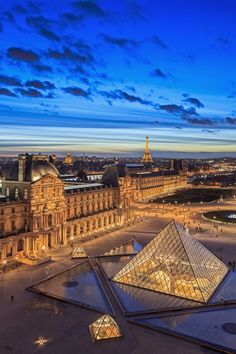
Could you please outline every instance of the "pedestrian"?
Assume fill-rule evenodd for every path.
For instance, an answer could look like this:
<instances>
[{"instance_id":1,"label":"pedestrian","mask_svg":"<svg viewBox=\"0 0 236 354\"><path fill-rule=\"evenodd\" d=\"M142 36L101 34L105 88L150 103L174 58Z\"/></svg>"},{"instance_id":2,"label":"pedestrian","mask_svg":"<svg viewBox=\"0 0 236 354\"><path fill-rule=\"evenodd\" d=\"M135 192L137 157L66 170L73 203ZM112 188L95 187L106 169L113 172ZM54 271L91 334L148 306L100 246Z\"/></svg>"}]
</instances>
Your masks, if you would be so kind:
<instances>
[{"instance_id":1,"label":"pedestrian","mask_svg":"<svg viewBox=\"0 0 236 354\"><path fill-rule=\"evenodd\" d=\"M11 302L13 302L14 298L13 294L12 296L11 294Z\"/></svg>"}]
</instances>

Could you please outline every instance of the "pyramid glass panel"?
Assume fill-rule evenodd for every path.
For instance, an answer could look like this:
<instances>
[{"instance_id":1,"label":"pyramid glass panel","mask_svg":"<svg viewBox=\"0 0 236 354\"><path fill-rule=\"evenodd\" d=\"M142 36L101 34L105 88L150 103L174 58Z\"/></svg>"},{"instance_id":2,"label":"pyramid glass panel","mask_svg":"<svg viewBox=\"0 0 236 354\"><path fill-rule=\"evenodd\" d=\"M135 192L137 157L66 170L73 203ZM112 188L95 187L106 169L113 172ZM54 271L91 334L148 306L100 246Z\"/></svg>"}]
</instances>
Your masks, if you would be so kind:
<instances>
[{"instance_id":1,"label":"pyramid glass panel","mask_svg":"<svg viewBox=\"0 0 236 354\"><path fill-rule=\"evenodd\" d=\"M114 276L112 280L122 283L188 299L200 302L206 303L214 292L227 273L228 268L187 232L182 226L178 225L175 221L171 221L160 233L156 235L152 241L145 247L123 268Z\"/></svg>"},{"instance_id":2,"label":"pyramid glass panel","mask_svg":"<svg viewBox=\"0 0 236 354\"><path fill-rule=\"evenodd\" d=\"M81 258L87 258L87 255L82 247L77 247L73 250L72 255L72 259Z\"/></svg>"},{"instance_id":3,"label":"pyramid glass panel","mask_svg":"<svg viewBox=\"0 0 236 354\"><path fill-rule=\"evenodd\" d=\"M119 328L117 324L113 318L107 314L106 314L91 324L90 325L89 327L91 335L94 341L97 340L110 339L114 338L121 337L121 334Z\"/></svg>"},{"instance_id":4,"label":"pyramid glass panel","mask_svg":"<svg viewBox=\"0 0 236 354\"><path fill-rule=\"evenodd\" d=\"M126 255L135 254L136 254L143 248L141 244L135 240L133 239L123 244L113 248L107 251L103 256L116 256L128 254Z\"/></svg>"}]
</instances>

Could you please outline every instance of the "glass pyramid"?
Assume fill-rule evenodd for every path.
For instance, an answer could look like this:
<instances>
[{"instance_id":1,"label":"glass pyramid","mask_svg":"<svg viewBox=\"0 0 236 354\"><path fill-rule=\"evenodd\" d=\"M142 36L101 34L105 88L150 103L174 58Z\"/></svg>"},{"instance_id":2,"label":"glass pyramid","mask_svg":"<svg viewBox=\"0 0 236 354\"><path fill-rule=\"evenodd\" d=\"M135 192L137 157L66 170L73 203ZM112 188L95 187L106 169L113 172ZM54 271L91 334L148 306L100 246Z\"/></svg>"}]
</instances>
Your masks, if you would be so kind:
<instances>
[{"instance_id":1,"label":"glass pyramid","mask_svg":"<svg viewBox=\"0 0 236 354\"><path fill-rule=\"evenodd\" d=\"M157 234L151 242L150 242L126 265L111 279L114 281L167 294L176 296L204 303L207 303L214 292L228 272L228 268L216 257L186 231L187 230L173 220L163 229Z\"/></svg>"},{"instance_id":2,"label":"glass pyramid","mask_svg":"<svg viewBox=\"0 0 236 354\"><path fill-rule=\"evenodd\" d=\"M89 328L93 341L99 340L116 338L121 336L120 330L117 324L113 318L107 314L106 314L91 324L90 323Z\"/></svg>"},{"instance_id":3,"label":"glass pyramid","mask_svg":"<svg viewBox=\"0 0 236 354\"><path fill-rule=\"evenodd\" d=\"M75 247L77 248L73 248L75 249L73 250L71 258L73 259L80 258L87 258L87 254L86 254L84 249L81 247Z\"/></svg>"},{"instance_id":4,"label":"glass pyramid","mask_svg":"<svg viewBox=\"0 0 236 354\"><path fill-rule=\"evenodd\" d=\"M143 247L141 244L134 239L131 240L123 244L113 248L104 253L103 257L104 256L115 256L126 255L130 255L137 254Z\"/></svg>"}]
</instances>

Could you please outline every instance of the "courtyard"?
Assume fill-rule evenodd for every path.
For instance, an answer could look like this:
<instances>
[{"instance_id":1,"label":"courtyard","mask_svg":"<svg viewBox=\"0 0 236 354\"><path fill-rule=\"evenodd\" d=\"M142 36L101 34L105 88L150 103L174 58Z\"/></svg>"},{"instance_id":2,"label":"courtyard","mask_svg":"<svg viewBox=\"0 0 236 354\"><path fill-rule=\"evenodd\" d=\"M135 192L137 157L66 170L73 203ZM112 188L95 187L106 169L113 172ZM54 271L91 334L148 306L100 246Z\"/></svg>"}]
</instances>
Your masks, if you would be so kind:
<instances>
[{"instance_id":1,"label":"courtyard","mask_svg":"<svg viewBox=\"0 0 236 354\"><path fill-rule=\"evenodd\" d=\"M164 329L153 330L149 325L143 326L142 320L139 324L127 320L117 302L108 290L108 298L123 336L114 344L113 340L94 344L91 339L88 326L100 316L98 312L84 308L80 306L30 292L25 289L82 263L80 259L71 259L72 246L52 250L52 261L39 266L33 267L23 265L14 270L0 274L1 317L3 325L0 330L0 353L28 354L40 352L51 353L73 353L79 349L83 353L118 353L122 352L140 354L145 352L158 354L174 352L178 354L187 353L218 353L216 349L206 348L200 341L196 342L184 338L182 334L172 336ZM86 254L91 257L101 255L115 247L127 242L133 238L144 246L174 217L179 222L188 226L191 233L204 245L227 265L234 260L236 249L236 234L232 225L221 225L222 232L218 230L218 237L213 223L202 218L202 213L209 208L234 207L234 200L220 203L190 206L179 212L174 205L171 210L167 205L162 205L157 208L150 203L140 210L140 222L83 243ZM44 338L43 344L39 344L38 338Z\"/></svg>"}]
</instances>

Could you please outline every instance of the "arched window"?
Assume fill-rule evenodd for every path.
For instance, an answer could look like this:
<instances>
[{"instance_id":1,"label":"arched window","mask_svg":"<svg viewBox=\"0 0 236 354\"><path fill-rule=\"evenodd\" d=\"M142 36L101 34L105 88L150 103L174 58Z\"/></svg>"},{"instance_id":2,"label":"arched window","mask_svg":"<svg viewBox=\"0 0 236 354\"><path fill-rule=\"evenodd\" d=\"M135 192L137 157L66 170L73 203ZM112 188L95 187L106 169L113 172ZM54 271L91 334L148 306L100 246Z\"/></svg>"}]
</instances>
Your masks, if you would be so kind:
<instances>
[{"instance_id":1,"label":"arched window","mask_svg":"<svg viewBox=\"0 0 236 354\"><path fill-rule=\"evenodd\" d=\"M48 226L51 227L52 225L52 216L50 213L48 216Z\"/></svg>"},{"instance_id":2,"label":"arched window","mask_svg":"<svg viewBox=\"0 0 236 354\"><path fill-rule=\"evenodd\" d=\"M24 241L25 240L21 239L18 241L17 248L17 252L20 252L24 250Z\"/></svg>"}]
</instances>

